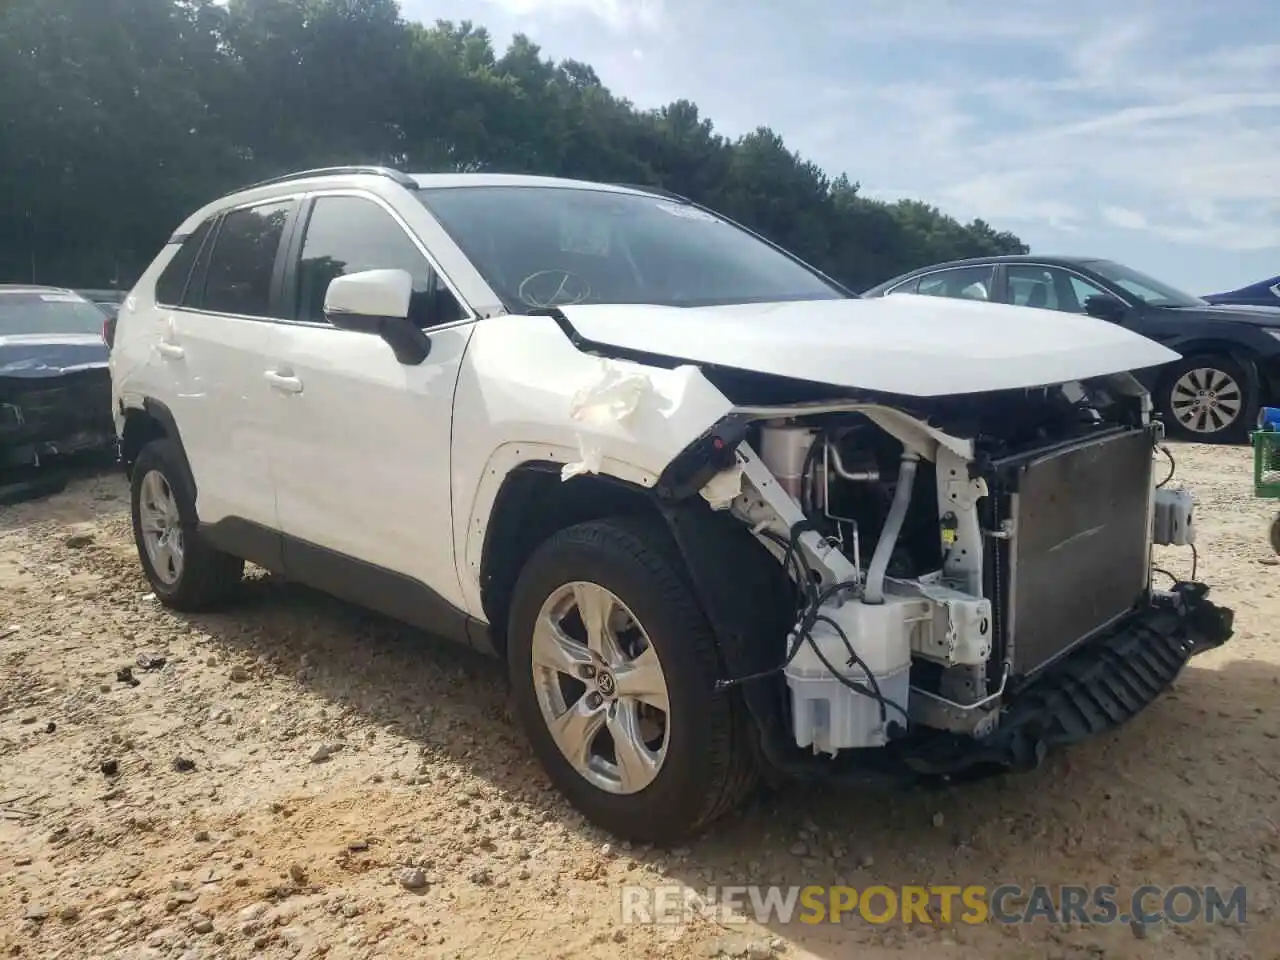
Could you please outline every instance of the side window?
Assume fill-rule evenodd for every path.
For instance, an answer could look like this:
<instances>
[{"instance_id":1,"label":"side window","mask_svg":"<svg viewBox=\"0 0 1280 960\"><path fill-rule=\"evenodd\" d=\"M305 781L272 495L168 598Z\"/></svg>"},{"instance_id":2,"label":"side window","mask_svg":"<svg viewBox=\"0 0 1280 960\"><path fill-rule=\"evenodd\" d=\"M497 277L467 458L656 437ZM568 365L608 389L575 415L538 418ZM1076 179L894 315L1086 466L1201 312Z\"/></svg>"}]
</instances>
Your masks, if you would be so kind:
<instances>
[{"instance_id":1,"label":"side window","mask_svg":"<svg viewBox=\"0 0 1280 960\"><path fill-rule=\"evenodd\" d=\"M920 278L917 292L922 295L964 299L989 300L991 295L994 267L990 266L975 266L951 269L929 274Z\"/></svg>"},{"instance_id":2,"label":"side window","mask_svg":"<svg viewBox=\"0 0 1280 960\"><path fill-rule=\"evenodd\" d=\"M1014 304L1074 313L1084 313L1084 303L1089 296L1104 295L1104 291L1085 280L1063 269L1026 264L1012 264L1006 267L1010 293L1010 302Z\"/></svg>"},{"instance_id":3,"label":"side window","mask_svg":"<svg viewBox=\"0 0 1280 960\"><path fill-rule=\"evenodd\" d=\"M214 245L208 260L202 307L210 311L256 317L270 316L270 290L276 256L293 201L284 201L233 211L225 216L214 240Z\"/></svg>"},{"instance_id":4,"label":"side window","mask_svg":"<svg viewBox=\"0 0 1280 960\"><path fill-rule=\"evenodd\" d=\"M1069 275L1070 288L1075 299L1077 312L1085 312L1085 305L1088 297L1099 296L1103 297L1110 296L1107 292L1083 279L1074 275Z\"/></svg>"},{"instance_id":5,"label":"side window","mask_svg":"<svg viewBox=\"0 0 1280 960\"><path fill-rule=\"evenodd\" d=\"M213 223L212 218L200 224L181 245L176 253L157 279L155 289L156 303L167 306L178 306L183 304L192 269Z\"/></svg>"},{"instance_id":6,"label":"side window","mask_svg":"<svg viewBox=\"0 0 1280 960\"><path fill-rule=\"evenodd\" d=\"M885 295L890 295L916 293L919 282L919 278L913 278L887 290Z\"/></svg>"},{"instance_id":7,"label":"side window","mask_svg":"<svg viewBox=\"0 0 1280 960\"><path fill-rule=\"evenodd\" d=\"M396 220L373 201L357 197L320 197L315 201L307 227L297 271L298 320L327 323L323 310L325 295L330 282L339 276L371 269L403 269L413 278L413 295L410 308L410 319L423 328L460 320L465 315L458 302L440 281L430 263Z\"/></svg>"},{"instance_id":8,"label":"side window","mask_svg":"<svg viewBox=\"0 0 1280 960\"><path fill-rule=\"evenodd\" d=\"M1010 304L1058 310L1065 308L1060 305L1059 291L1062 286L1062 279L1069 275L1064 272L1033 265L1010 264L1007 268Z\"/></svg>"}]
</instances>

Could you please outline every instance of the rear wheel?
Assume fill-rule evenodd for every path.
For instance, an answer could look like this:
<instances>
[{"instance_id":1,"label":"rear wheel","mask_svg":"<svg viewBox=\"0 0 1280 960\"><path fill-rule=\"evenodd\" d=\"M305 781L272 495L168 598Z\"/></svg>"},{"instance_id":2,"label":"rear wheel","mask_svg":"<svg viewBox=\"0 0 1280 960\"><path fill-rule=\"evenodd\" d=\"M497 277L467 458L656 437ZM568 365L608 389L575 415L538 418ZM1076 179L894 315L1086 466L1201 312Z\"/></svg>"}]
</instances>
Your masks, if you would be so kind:
<instances>
[{"instance_id":1,"label":"rear wheel","mask_svg":"<svg viewBox=\"0 0 1280 960\"><path fill-rule=\"evenodd\" d=\"M1243 439L1257 414L1256 403L1257 388L1246 369L1230 358L1218 356L1186 357L1171 367L1164 378L1158 400L1164 422L1170 437L1201 442L1235 442Z\"/></svg>"},{"instance_id":2,"label":"rear wheel","mask_svg":"<svg viewBox=\"0 0 1280 960\"><path fill-rule=\"evenodd\" d=\"M226 598L241 582L245 562L214 549L200 536L192 488L177 444L168 438L151 441L140 452L131 470L131 503L134 535L141 566L158 599L170 608L193 611L207 608Z\"/></svg>"},{"instance_id":3,"label":"rear wheel","mask_svg":"<svg viewBox=\"0 0 1280 960\"><path fill-rule=\"evenodd\" d=\"M720 662L713 635L690 589L657 534L626 520L586 522L560 532L536 550L522 571L513 596L508 645L509 667L517 710L535 753L555 785L588 819L622 839L663 844L675 843L701 830L740 801L754 781L752 757L737 709L729 696L712 690Z\"/></svg>"}]
</instances>

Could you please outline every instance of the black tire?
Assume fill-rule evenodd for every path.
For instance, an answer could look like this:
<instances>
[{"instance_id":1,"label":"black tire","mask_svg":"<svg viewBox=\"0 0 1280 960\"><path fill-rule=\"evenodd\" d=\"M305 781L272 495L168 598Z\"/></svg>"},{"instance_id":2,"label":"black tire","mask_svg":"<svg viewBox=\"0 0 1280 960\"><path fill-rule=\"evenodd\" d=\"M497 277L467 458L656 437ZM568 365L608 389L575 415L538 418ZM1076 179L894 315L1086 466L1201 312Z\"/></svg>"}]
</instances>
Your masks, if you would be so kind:
<instances>
[{"instance_id":1,"label":"black tire","mask_svg":"<svg viewBox=\"0 0 1280 960\"><path fill-rule=\"evenodd\" d=\"M741 708L732 696L714 691L713 684L722 671L714 635L663 534L627 518L586 522L561 531L540 546L522 569L514 591L508 631L508 662L516 710L536 756L555 785L588 820L621 839L661 845L675 844L696 835L743 800L758 778ZM666 757L655 779L646 788L631 794L611 793L592 784L570 764L552 737L538 703L532 659L534 625L545 601L560 588L578 580L605 586L629 608L648 634L666 679L669 702L669 735Z\"/></svg>"},{"instance_id":2,"label":"black tire","mask_svg":"<svg viewBox=\"0 0 1280 960\"><path fill-rule=\"evenodd\" d=\"M1187 356L1170 366L1164 371L1155 400L1169 437L1173 439L1206 443L1237 443L1243 441L1255 424L1259 407L1259 386L1255 373L1229 357L1213 355ZM1213 429L1220 412L1206 413L1205 420L1207 431L1191 429L1183 423L1175 406L1175 401L1188 399L1186 393L1177 386L1184 376L1200 370L1210 370L1230 378L1238 387L1238 412L1233 419ZM1236 391L1230 391L1234 398Z\"/></svg>"},{"instance_id":3,"label":"black tire","mask_svg":"<svg viewBox=\"0 0 1280 960\"><path fill-rule=\"evenodd\" d=\"M159 601L172 609L193 612L210 608L227 599L241 583L245 561L214 549L199 533L192 484L186 470L181 452L175 441L165 438L152 441L142 448L131 470L131 502L132 524L136 547L143 570ZM172 492L177 507L184 543L182 567L175 581L171 584L157 573L146 548L141 525L140 503L143 480L150 472L159 472Z\"/></svg>"},{"instance_id":4,"label":"black tire","mask_svg":"<svg viewBox=\"0 0 1280 960\"><path fill-rule=\"evenodd\" d=\"M1273 519L1272 523L1269 530L1269 539L1275 553L1280 555L1280 514L1277 514Z\"/></svg>"}]
</instances>

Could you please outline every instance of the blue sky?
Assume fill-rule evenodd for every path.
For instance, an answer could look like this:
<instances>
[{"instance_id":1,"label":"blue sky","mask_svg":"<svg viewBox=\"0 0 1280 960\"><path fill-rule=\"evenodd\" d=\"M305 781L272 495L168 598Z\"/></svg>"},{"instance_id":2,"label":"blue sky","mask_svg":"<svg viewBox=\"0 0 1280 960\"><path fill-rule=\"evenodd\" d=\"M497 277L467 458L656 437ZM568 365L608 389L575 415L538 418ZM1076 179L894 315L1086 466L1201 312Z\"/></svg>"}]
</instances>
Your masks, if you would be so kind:
<instances>
[{"instance_id":1,"label":"blue sky","mask_svg":"<svg viewBox=\"0 0 1280 960\"><path fill-rule=\"evenodd\" d=\"M573 57L591 64L611 90L644 108L686 97L730 137L766 124L833 175L845 171L872 197L919 197L964 220L977 216L1020 235L1036 252L1093 254L1118 259L1198 295L1280 275L1280 13L1262 1L1020 0L1014 3L977 0L400 0L407 18L467 20L488 27L501 48L515 32L525 32L553 58Z\"/></svg>"}]
</instances>

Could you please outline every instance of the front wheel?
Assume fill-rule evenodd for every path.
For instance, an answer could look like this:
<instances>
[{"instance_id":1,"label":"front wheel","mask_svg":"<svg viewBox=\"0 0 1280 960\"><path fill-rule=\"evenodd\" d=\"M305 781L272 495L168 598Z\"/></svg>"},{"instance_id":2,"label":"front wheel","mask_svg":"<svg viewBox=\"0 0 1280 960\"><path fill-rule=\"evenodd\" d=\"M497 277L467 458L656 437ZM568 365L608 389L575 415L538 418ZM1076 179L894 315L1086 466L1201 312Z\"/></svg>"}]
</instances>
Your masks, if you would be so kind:
<instances>
[{"instance_id":1,"label":"front wheel","mask_svg":"<svg viewBox=\"0 0 1280 960\"><path fill-rule=\"evenodd\" d=\"M586 818L623 840L669 844L686 839L738 804L754 781L755 769L740 715L730 696L713 690L720 662L712 632L693 594L657 532L625 519L584 523L559 532L535 551L519 577L512 604L507 651L515 705L536 756L556 786Z\"/></svg>"},{"instance_id":2,"label":"front wheel","mask_svg":"<svg viewBox=\"0 0 1280 960\"><path fill-rule=\"evenodd\" d=\"M1218 356L1187 357L1171 366L1163 379L1157 398L1163 420L1171 437L1198 442L1236 442L1244 439L1257 414L1257 388L1249 371L1230 358Z\"/></svg>"}]
</instances>

